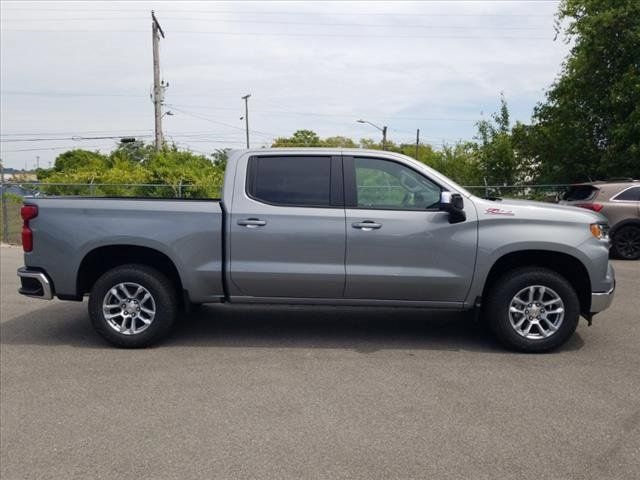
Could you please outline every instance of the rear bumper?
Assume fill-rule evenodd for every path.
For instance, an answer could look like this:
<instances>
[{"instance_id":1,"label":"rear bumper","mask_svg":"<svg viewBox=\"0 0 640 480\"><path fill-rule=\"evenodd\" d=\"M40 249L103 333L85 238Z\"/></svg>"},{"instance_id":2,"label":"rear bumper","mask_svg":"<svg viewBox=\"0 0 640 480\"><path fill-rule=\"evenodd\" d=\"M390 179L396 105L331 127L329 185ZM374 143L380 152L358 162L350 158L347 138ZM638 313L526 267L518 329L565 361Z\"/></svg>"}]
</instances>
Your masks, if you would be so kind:
<instances>
[{"instance_id":1,"label":"rear bumper","mask_svg":"<svg viewBox=\"0 0 640 480\"><path fill-rule=\"evenodd\" d=\"M592 293L591 298L591 313L595 314L601 312L609 307L613 301L615 288L615 281L614 284L610 290L606 292L596 292Z\"/></svg>"},{"instance_id":2,"label":"rear bumper","mask_svg":"<svg viewBox=\"0 0 640 480\"><path fill-rule=\"evenodd\" d=\"M53 290L51 281L44 272L26 267L21 267L16 271L21 281L21 286L18 291L21 294L29 297L50 300L53 298Z\"/></svg>"}]
</instances>

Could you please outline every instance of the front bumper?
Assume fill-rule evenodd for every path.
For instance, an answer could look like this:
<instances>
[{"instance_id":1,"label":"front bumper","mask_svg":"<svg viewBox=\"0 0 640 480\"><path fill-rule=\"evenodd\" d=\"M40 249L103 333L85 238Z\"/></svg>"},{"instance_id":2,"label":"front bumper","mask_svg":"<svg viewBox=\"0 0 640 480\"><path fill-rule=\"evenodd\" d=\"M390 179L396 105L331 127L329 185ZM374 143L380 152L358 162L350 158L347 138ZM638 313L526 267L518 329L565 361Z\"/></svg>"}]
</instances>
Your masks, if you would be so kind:
<instances>
[{"instance_id":1,"label":"front bumper","mask_svg":"<svg viewBox=\"0 0 640 480\"><path fill-rule=\"evenodd\" d=\"M591 296L591 307L590 309L592 314L601 312L609 307L613 301L615 288L615 280L614 284L610 290L606 292L593 292Z\"/></svg>"},{"instance_id":2,"label":"front bumper","mask_svg":"<svg viewBox=\"0 0 640 480\"><path fill-rule=\"evenodd\" d=\"M17 270L17 274L20 278L21 282L21 286L18 291L21 294L30 297L48 300L53 299L53 292L52 283L44 272L26 267L21 267Z\"/></svg>"}]
</instances>

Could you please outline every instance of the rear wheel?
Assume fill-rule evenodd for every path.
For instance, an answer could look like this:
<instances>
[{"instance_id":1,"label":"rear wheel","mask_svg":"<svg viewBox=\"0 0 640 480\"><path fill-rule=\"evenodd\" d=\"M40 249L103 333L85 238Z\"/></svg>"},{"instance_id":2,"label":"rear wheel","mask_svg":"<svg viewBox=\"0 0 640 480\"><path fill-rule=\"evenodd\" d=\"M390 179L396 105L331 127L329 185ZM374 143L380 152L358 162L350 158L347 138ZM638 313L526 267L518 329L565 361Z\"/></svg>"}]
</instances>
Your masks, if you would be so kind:
<instances>
[{"instance_id":1,"label":"rear wheel","mask_svg":"<svg viewBox=\"0 0 640 480\"><path fill-rule=\"evenodd\" d=\"M90 293L89 306L90 319L97 332L114 345L127 348L139 348L148 346L157 342L167 335L175 320L178 302L174 285L160 272L147 266L130 264L117 267L103 274L94 285Z\"/></svg>"},{"instance_id":2,"label":"rear wheel","mask_svg":"<svg viewBox=\"0 0 640 480\"><path fill-rule=\"evenodd\" d=\"M613 236L612 241L612 252L615 257L628 260L635 260L640 259L640 226L630 225L618 229Z\"/></svg>"},{"instance_id":3,"label":"rear wheel","mask_svg":"<svg viewBox=\"0 0 640 480\"><path fill-rule=\"evenodd\" d=\"M565 343L575 331L579 318L579 303L576 292L566 279L554 271L541 268L523 268L506 273L491 288L484 307L484 315L493 332L502 343L509 348L525 352L539 352L551 350Z\"/></svg>"}]
</instances>

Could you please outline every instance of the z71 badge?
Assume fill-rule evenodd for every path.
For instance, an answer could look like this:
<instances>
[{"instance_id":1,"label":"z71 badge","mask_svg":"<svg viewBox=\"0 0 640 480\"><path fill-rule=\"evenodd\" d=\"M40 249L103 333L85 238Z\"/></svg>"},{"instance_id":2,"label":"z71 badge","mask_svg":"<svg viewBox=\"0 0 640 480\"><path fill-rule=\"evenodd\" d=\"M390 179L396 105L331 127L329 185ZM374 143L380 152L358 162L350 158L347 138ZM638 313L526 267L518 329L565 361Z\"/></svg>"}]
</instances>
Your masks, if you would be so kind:
<instances>
[{"instance_id":1,"label":"z71 badge","mask_svg":"<svg viewBox=\"0 0 640 480\"><path fill-rule=\"evenodd\" d=\"M498 208L487 208L484 213L486 214L495 215L500 215L513 216L515 215L513 211L509 210L505 210Z\"/></svg>"}]
</instances>

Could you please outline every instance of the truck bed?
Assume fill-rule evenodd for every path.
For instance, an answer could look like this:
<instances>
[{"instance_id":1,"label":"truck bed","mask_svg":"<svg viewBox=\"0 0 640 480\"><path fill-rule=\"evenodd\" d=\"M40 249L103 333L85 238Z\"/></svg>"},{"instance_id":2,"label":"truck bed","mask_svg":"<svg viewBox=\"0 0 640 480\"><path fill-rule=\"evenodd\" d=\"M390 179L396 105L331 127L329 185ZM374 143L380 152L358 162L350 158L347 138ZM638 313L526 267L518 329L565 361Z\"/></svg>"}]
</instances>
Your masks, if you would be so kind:
<instances>
[{"instance_id":1,"label":"truck bed","mask_svg":"<svg viewBox=\"0 0 640 480\"><path fill-rule=\"evenodd\" d=\"M72 298L87 292L80 292L76 280L82 264L89 254L95 255L100 253L99 248L120 249L124 252L127 248L138 247L155 250L171 259L183 282L182 286L193 302L213 301L224 296L222 275L223 233L223 212L219 200L208 200L55 197L42 198L27 198L24 203L38 205L38 216L29 222L34 234L34 247L32 252L25 253L25 265L45 269L53 280L55 295Z\"/></svg>"}]
</instances>

